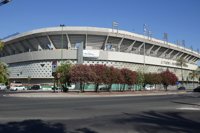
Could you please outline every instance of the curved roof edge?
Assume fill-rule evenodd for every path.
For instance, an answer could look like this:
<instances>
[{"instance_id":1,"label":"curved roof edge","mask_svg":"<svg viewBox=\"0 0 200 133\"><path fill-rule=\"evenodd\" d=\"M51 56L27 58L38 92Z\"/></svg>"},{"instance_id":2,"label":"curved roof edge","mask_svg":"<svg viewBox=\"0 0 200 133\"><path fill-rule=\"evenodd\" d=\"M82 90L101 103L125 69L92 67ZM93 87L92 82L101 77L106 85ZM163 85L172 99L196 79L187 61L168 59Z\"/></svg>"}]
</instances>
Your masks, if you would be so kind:
<instances>
[{"instance_id":1,"label":"curved roof edge","mask_svg":"<svg viewBox=\"0 0 200 133\"><path fill-rule=\"evenodd\" d=\"M63 29L65 31L90 31L102 33L116 33L129 36L136 37L146 40L150 40L145 36L140 34L134 33L128 31L122 30L118 30L118 32L115 28L114 30L110 28L91 27L77 26L64 26ZM18 38L34 34L41 33L51 32L60 31L62 30L62 27L49 27L47 28L43 28L37 29L22 33L19 34L5 39L1 41L6 42L7 42ZM180 49L184 49L195 54L198 54L199 56L199 53L195 51L193 51L187 48L185 48L181 46L177 46L176 44L170 43L168 41L168 45L175 47L179 47ZM165 43L163 40L160 40L155 38L151 38L151 39L153 42L162 43L162 44Z\"/></svg>"}]
</instances>

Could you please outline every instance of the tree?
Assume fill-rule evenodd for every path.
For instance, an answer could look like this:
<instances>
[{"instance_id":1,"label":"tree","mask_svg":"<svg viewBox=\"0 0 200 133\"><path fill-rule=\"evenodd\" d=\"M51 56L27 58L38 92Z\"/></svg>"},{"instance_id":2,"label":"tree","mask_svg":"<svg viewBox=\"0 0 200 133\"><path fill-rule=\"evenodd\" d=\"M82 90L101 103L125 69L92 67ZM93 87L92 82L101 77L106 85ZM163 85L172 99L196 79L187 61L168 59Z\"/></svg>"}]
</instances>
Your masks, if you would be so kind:
<instances>
[{"instance_id":1,"label":"tree","mask_svg":"<svg viewBox=\"0 0 200 133\"><path fill-rule=\"evenodd\" d=\"M148 84L156 84L154 85L159 84L161 83L161 78L160 74L156 73L146 73L148 74L144 74L145 80L145 82L143 83Z\"/></svg>"},{"instance_id":2,"label":"tree","mask_svg":"<svg viewBox=\"0 0 200 133\"><path fill-rule=\"evenodd\" d=\"M112 83L116 84L120 84L124 83L124 79L125 80L123 76L122 75L121 70L117 68L114 68L113 71L110 72L114 72L110 74L112 75L110 77L112 80L111 79ZM114 67L109 67L112 68Z\"/></svg>"},{"instance_id":3,"label":"tree","mask_svg":"<svg viewBox=\"0 0 200 133\"><path fill-rule=\"evenodd\" d=\"M80 91L83 92L84 90L84 85L88 83L92 83L91 82L93 83L95 81L96 75L92 70L90 66L79 64L80 65L76 65L71 68L70 75L70 81L73 83L80 83Z\"/></svg>"},{"instance_id":4,"label":"tree","mask_svg":"<svg viewBox=\"0 0 200 133\"><path fill-rule=\"evenodd\" d=\"M123 80L121 80L124 85L123 90L124 92L125 88L125 84L130 85L132 85L136 83L136 72L130 70L125 68L121 69L121 74L123 78L121 79Z\"/></svg>"},{"instance_id":5,"label":"tree","mask_svg":"<svg viewBox=\"0 0 200 133\"><path fill-rule=\"evenodd\" d=\"M181 76L182 80L181 78L182 82L184 81L183 74L183 67L187 67L186 60L182 57L177 59L177 63L175 63L179 66L181 66Z\"/></svg>"},{"instance_id":6,"label":"tree","mask_svg":"<svg viewBox=\"0 0 200 133\"><path fill-rule=\"evenodd\" d=\"M8 78L9 74L8 72L7 65L5 63L1 62L0 63L0 83L7 83L8 82Z\"/></svg>"},{"instance_id":7,"label":"tree","mask_svg":"<svg viewBox=\"0 0 200 133\"><path fill-rule=\"evenodd\" d=\"M105 78L102 79L104 84L107 84L108 86L108 91L111 91L112 84L116 83L116 79L117 79L115 71L115 69L112 65L111 67L106 66L104 71L103 76Z\"/></svg>"},{"instance_id":8,"label":"tree","mask_svg":"<svg viewBox=\"0 0 200 133\"><path fill-rule=\"evenodd\" d=\"M165 71L161 73L162 81L161 81L166 91L167 91L167 87L170 85L175 85L178 80L177 76L173 73L168 70Z\"/></svg>"},{"instance_id":9,"label":"tree","mask_svg":"<svg viewBox=\"0 0 200 133\"><path fill-rule=\"evenodd\" d=\"M98 92L99 86L101 84L105 82L103 82L105 78L107 78L105 75L105 71L107 66L106 65L96 64L94 65L90 65L90 67L95 74L96 76L94 83L95 83L95 92Z\"/></svg>"},{"instance_id":10,"label":"tree","mask_svg":"<svg viewBox=\"0 0 200 133\"><path fill-rule=\"evenodd\" d=\"M143 85L145 80L144 74L140 71L139 70L136 74L136 83L140 85Z\"/></svg>"},{"instance_id":11,"label":"tree","mask_svg":"<svg viewBox=\"0 0 200 133\"><path fill-rule=\"evenodd\" d=\"M153 77L152 73L145 73L144 76L144 84L154 84Z\"/></svg>"},{"instance_id":12,"label":"tree","mask_svg":"<svg viewBox=\"0 0 200 133\"><path fill-rule=\"evenodd\" d=\"M161 84L162 78L160 73L154 73L152 76L154 84L155 84L155 88L157 84Z\"/></svg>"},{"instance_id":13,"label":"tree","mask_svg":"<svg viewBox=\"0 0 200 133\"><path fill-rule=\"evenodd\" d=\"M61 65L57 67L56 74L59 74L60 77L59 78L61 84L65 86L62 87L64 88L62 89L67 88L63 91L68 91L67 86L68 85L70 84L70 71L72 67L72 64L68 63L61 63Z\"/></svg>"}]
</instances>

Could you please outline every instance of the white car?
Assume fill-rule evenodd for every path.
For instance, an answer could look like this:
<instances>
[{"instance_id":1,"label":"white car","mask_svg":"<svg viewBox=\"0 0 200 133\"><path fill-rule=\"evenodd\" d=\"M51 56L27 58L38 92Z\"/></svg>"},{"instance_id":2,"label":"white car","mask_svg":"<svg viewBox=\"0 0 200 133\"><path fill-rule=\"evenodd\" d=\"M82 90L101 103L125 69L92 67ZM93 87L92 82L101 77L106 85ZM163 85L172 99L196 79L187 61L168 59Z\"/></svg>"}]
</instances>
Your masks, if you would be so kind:
<instances>
[{"instance_id":1,"label":"white car","mask_svg":"<svg viewBox=\"0 0 200 133\"><path fill-rule=\"evenodd\" d=\"M15 91L22 90L26 90L26 87L24 86L14 86L10 87L10 90Z\"/></svg>"},{"instance_id":2,"label":"white car","mask_svg":"<svg viewBox=\"0 0 200 133\"><path fill-rule=\"evenodd\" d=\"M75 88L75 84L71 84L66 87L70 90L76 89Z\"/></svg>"},{"instance_id":3,"label":"white car","mask_svg":"<svg viewBox=\"0 0 200 133\"><path fill-rule=\"evenodd\" d=\"M145 85L145 90L155 90L155 85L152 85L149 84Z\"/></svg>"},{"instance_id":4,"label":"white car","mask_svg":"<svg viewBox=\"0 0 200 133\"><path fill-rule=\"evenodd\" d=\"M7 88L5 84L4 83L0 83L0 90L6 90Z\"/></svg>"}]
</instances>

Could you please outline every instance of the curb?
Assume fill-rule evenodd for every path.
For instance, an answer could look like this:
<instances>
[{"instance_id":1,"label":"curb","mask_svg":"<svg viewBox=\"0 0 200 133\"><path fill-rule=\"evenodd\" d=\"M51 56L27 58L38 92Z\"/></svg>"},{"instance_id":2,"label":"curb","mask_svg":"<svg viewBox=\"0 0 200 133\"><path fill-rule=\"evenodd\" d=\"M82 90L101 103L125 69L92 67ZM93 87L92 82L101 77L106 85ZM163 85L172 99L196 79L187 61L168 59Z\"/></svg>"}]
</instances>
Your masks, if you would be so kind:
<instances>
[{"instance_id":1,"label":"curb","mask_svg":"<svg viewBox=\"0 0 200 133\"><path fill-rule=\"evenodd\" d=\"M107 95L103 94L81 94L83 93L76 94L60 93L50 93L52 94L46 93L33 93L19 94L21 93L15 94L9 94L5 96L12 97L16 97L33 98L86 98L103 97L122 97L139 96L154 96L169 95L186 94L187 92L185 91L183 92L169 92L163 93L165 92L153 93L137 94L105 94Z\"/></svg>"}]
</instances>

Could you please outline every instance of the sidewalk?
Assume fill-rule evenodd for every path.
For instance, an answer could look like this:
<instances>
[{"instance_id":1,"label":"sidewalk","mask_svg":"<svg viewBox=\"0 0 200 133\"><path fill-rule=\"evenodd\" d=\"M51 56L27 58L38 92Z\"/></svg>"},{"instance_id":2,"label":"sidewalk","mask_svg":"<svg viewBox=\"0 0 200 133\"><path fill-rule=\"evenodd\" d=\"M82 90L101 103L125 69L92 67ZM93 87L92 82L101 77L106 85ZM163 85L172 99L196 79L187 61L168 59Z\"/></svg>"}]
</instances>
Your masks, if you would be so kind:
<instances>
[{"instance_id":1,"label":"sidewalk","mask_svg":"<svg viewBox=\"0 0 200 133\"><path fill-rule=\"evenodd\" d=\"M66 93L60 92L46 92L28 93L24 93L8 94L7 96L13 97L17 97L36 98L78 98L87 97L85 98L94 97L116 97L133 96L145 96L162 95L170 95L181 94L185 94L188 92L184 91L128 91L124 92L98 92L100 93L92 92L83 92L85 93L71 92Z\"/></svg>"}]
</instances>

